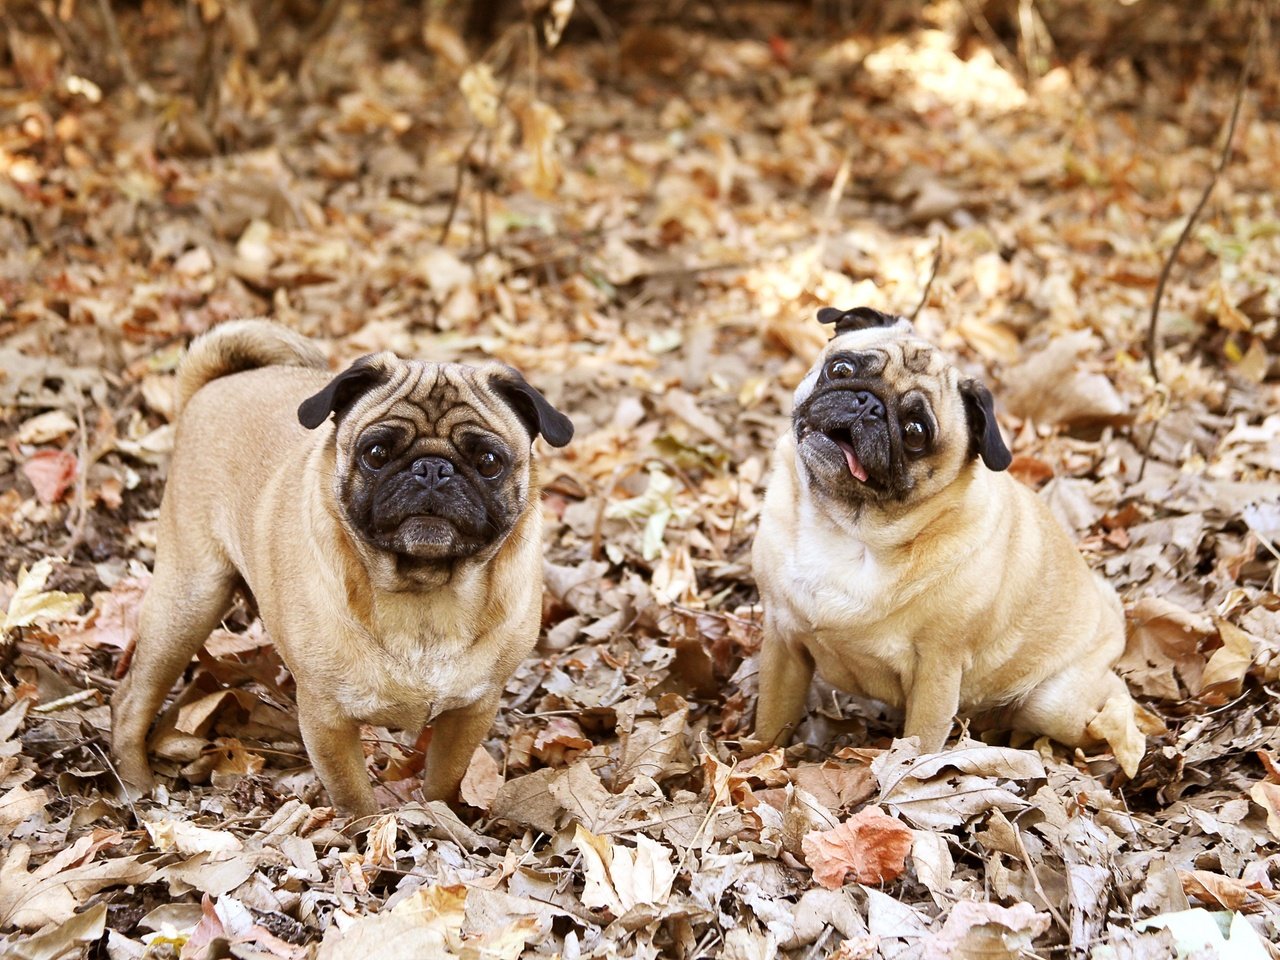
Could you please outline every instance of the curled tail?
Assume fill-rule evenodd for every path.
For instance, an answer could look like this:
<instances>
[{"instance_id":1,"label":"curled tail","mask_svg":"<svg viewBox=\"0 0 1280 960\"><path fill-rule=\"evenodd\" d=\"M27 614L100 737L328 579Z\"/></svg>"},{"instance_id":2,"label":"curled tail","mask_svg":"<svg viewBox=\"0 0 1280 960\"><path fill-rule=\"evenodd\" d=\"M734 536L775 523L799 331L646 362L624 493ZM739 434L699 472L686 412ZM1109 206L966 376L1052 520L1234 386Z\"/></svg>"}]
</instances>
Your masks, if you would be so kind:
<instances>
[{"instance_id":1,"label":"curled tail","mask_svg":"<svg viewBox=\"0 0 1280 960\"><path fill-rule=\"evenodd\" d=\"M217 378L241 371L274 365L299 366L328 370L327 358L316 345L301 335L273 321L254 319L223 323L193 341L177 372L177 400L175 415L180 414L192 396L205 384Z\"/></svg>"}]
</instances>

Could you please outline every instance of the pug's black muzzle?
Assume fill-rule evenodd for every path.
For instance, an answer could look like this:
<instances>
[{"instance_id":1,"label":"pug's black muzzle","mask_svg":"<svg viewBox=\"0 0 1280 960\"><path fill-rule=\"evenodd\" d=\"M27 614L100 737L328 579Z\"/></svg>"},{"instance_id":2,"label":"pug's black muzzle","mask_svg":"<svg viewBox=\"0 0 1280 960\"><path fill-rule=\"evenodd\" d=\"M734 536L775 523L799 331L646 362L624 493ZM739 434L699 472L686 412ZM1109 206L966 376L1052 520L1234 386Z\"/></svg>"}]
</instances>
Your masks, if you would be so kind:
<instances>
[{"instance_id":1,"label":"pug's black muzzle","mask_svg":"<svg viewBox=\"0 0 1280 960\"><path fill-rule=\"evenodd\" d=\"M797 440L806 445L824 462L839 468L829 471L835 477L843 476L853 482L859 482L878 492L888 492L895 488L895 470L891 432L895 427L890 410L876 392L861 384L842 385L834 387L821 388L798 408L794 417ZM856 465L866 472L866 481L859 481L854 471ZM854 460L849 462L848 452L852 453Z\"/></svg>"},{"instance_id":2,"label":"pug's black muzzle","mask_svg":"<svg viewBox=\"0 0 1280 960\"><path fill-rule=\"evenodd\" d=\"M450 460L436 455L419 458L380 484L373 498L370 527L377 545L396 553L424 560L461 559L475 555L491 544L502 532L499 524L494 522L470 479L460 472Z\"/></svg>"}]
</instances>

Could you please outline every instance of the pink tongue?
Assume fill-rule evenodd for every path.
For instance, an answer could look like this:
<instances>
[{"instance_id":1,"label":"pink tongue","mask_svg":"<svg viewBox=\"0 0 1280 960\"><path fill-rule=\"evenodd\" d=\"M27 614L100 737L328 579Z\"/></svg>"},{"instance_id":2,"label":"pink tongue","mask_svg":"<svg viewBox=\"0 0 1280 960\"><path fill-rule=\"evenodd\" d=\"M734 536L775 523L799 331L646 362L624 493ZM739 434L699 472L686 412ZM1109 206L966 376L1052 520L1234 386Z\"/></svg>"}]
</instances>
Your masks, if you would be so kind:
<instances>
[{"instance_id":1,"label":"pink tongue","mask_svg":"<svg viewBox=\"0 0 1280 960\"><path fill-rule=\"evenodd\" d=\"M867 481L867 473L860 463L851 445L843 440L836 440L837 445L839 446L844 454L850 474L861 482Z\"/></svg>"}]
</instances>

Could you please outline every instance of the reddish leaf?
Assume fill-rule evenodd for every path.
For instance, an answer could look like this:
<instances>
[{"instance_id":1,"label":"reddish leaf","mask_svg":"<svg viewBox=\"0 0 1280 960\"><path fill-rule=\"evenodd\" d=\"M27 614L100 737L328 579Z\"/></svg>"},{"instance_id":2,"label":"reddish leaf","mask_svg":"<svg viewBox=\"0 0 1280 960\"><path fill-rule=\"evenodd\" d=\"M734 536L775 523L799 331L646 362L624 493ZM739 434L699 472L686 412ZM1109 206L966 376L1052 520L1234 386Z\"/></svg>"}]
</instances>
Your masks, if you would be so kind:
<instances>
[{"instance_id":1,"label":"reddish leaf","mask_svg":"<svg viewBox=\"0 0 1280 960\"><path fill-rule=\"evenodd\" d=\"M912 846L912 832L905 824L874 807L869 807L856 814L832 830L811 832L802 839L805 859L818 883L829 889L838 889L844 882L846 874L851 874L860 883L879 884L891 882L901 875L905 867L905 858Z\"/></svg>"},{"instance_id":2,"label":"reddish leaf","mask_svg":"<svg viewBox=\"0 0 1280 960\"><path fill-rule=\"evenodd\" d=\"M34 488L37 497L42 503L53 504L62 498L74 480L77 472L78 463L75 456L65 451L43 450L32 455L22 466L23 472Z\"/></svg>"}]
</instances>

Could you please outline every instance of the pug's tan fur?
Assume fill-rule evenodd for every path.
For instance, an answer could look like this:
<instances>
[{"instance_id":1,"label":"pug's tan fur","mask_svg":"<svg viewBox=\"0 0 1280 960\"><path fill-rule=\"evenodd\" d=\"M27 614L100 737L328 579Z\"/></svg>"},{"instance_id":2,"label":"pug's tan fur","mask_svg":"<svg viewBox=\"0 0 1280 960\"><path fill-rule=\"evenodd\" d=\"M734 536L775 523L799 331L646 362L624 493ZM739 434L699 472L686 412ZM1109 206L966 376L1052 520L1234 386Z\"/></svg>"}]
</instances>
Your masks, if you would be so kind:
<instances>
[{"instance_id":1,"label":"pug's tan fur","mask_svg":"<svg viewBox=\"0 0 1280 960\"><path fill-rule=\"evenodd\" d=\"M1093 573L1039 498L1006 473L993 471L978 456L972 424L984 414L965 398L987 393L962 377L937 349L916 337L906 322L883 318L865 325L853 320L830 342L797 393L797 424L777 444L752 560L764 608L764 643L760 661L757 739L772 743L787 739L801 718L814 669L835 686L905 709L905 735L919 737L924 751L941 750L957 715L996 714L1003 725L1044 735L1073 746L1097 740L1087 728L1104 706L1119 714L1126 732L1116 753L1131 776L1142 751L1131 696L1112 668L1124 647L1123 610L1114 589ZM838 464L804 418L817 412L827 365L836 356L884 357L882 373L858 382L892 408L904 397L923 398L935 421L936 443L928 454L894 468L885 490L870 490L851 476L847 486L839 480ZM1008 466L1008 455L997 432L987 438L996 467ZM839 395L821 409L835 409Z\"/></svg>"},{"instance_id":2,"label":"pug's tan fur","mask_svg":"<svg viewBox=\"0 0 1280 960\"><path fill-rule=\"evenodd\" d=\"M530 401L501 391L527 383L499 363L476 367L401 360L388 353L365 358L355 383L342 383L344 403L331 422L319 394L336 384L316 347L280 326L260 320L224 324L194 344L179 376L180 419L159 523L157 559L130 671L113 701L113 749L122 779L140 791L153 785L146 755L146 735L170 688L226 611L237 583L247 582L272 640L295 678L300 727L309 757L336 806L361 817L377 812L359 736L361 722L410 729L433 724L424 780L427 798L453 800L474 750L492 724L505 681L535 644L541 612L541 512L531 456ZM351 516L364 474L354 452L371 427L392 422L424 450L460 458L451 441L460 429L493 436L511 458L501 491L487 493L513 520L505 534L467 556L450 556L459 537L434 520L410 520L387 534L419 555L404 555L370 540ZM550 426L562 444L573 429L563 418ZM306 402L317 430L300 424Z\"/></svg>"}]
</instances>

